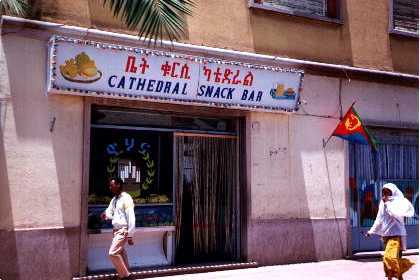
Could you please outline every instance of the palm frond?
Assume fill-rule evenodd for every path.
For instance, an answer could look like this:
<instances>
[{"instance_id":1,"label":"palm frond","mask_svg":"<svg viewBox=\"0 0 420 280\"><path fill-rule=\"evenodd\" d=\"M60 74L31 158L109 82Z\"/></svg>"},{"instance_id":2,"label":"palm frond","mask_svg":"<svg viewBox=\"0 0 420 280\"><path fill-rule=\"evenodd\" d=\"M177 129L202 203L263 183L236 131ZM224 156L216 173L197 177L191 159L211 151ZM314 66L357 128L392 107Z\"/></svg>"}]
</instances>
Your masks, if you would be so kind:
<instances>
[{"instance_id":1,"label":"palm frond","mask_svg":"<svg viewBox=\"0 0 420 280\"><path fill-rule=\"evenodd\" d=\"M0 0L0 12L3 16L3 14L21 16L25 16L29 10L29 6L25 0Z\"/></svg>"},{"instance_id":2,"label":"palm frond","mask_svg":"<svg viewBox=\"0 0 420 280\"><path fill-rule=\"evenodd\" d=\"M104 5L109 7L115 16L121 19L126 24L129 29L138 31L140 37L146 37L149 41L153 39L155 40L155 44L160 39L169 38L171 41L182 38L186 33L186 26L185 15L192 15L192 9L195 5L193 0L104 0Z\"/></svg>"}]
</instances>

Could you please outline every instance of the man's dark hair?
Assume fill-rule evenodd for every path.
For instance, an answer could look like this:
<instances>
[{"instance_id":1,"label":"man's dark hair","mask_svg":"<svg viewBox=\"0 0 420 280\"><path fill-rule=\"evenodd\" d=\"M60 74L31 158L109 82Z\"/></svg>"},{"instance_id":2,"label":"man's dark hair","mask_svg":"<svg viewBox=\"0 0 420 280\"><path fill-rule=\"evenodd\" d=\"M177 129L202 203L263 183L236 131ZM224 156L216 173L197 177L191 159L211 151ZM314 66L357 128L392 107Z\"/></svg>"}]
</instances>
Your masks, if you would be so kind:
<instances>
[{"instance_id":1,"label":"man's dark hair","mask_svg":"<svg viewBox=\"0 0 420 280\"><path fill-rule=\"evenodd\" d=\"M108 180L110 181L108 182L115 181L115 183L117 183L120 187L122 190L123 184L124 183L120 177L112 177Z\"/></svg>"}]
</instances>

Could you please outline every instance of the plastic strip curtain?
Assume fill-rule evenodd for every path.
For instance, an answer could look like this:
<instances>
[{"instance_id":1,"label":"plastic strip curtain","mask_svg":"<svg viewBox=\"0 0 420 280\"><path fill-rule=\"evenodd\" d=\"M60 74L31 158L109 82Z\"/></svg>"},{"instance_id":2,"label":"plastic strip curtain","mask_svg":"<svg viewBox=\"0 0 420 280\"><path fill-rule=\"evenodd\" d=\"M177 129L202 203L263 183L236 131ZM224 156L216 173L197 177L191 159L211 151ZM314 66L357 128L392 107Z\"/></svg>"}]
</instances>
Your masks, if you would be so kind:
<instances>
[{"instance_id":1,"label":"plastic strip curtain","mask_svg":"<svg viewBox=\"0 0 420 280\"><path fill-rule=\"evenodd\" d=\"M176 248L177 260L181 262L232 260L236 258L237 246L236 238L237 220L236 212L238 207L235 193L237 181L237 173L236 151L237 139L229 138L182 136L177 136L178 164L177 219L177 227Z\"/></svg>"}]
</instances>

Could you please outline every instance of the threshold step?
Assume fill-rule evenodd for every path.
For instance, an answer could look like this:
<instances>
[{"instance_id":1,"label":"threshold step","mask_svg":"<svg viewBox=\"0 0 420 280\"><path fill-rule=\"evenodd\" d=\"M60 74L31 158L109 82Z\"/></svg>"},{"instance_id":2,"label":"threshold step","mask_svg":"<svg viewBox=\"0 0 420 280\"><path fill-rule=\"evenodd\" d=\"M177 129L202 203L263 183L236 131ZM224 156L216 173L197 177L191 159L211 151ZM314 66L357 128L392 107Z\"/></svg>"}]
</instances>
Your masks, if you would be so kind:
<instances>
[{"instance_id":1,"label":"threshold step","mask_svg":"<svg viewBox=\"0 0 420 280\"><path fill-rule=\"evenodd\" d=\"M367 252L360 252L354 253L351 257L351 259L361 259L374 258L383 257L384 252L382 251L371 251ZM407 249L409 250L403 251L402 255L404 256L413 255L417 255L419 254L419 250L417 249Z\"/></svg>"},{"instance_id":2,"label":"threshold step","mask_svg":"<svg viewBox=\"0 0 420 280\"><path fill-rule=\"evenodd\" d=\"M255 268L259 266L257 262L236 262L232 263L218 263L202 264L188 265L156 268L139 270L131 272L131 279L142 279L147 278L185 274L200 273L218 271L238 269L251 268ZM105 274L97 274L79 277L71 278L74 280L103 280L118 279L116 273L109 273Z\"/></svg>"}]
</instances>

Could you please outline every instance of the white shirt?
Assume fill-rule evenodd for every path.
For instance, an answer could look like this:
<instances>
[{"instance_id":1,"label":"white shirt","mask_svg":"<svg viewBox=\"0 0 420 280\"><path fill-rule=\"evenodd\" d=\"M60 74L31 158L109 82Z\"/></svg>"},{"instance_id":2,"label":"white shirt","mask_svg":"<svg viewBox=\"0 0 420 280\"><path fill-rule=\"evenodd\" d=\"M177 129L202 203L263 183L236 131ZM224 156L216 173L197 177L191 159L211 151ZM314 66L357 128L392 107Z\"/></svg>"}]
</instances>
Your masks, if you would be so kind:
<instances>
[{"instance_id":1,"label":"white shirt","mask_svg":"<svg viewBox=\"0 0 420 280\"><path fill-rule=\"evenodd\" d=\"M119 229L127 226L128 232L128 237L133 237L135 230L135 220L134 205L133 200L129 194L123 191L118 197L114 196L105 212L107 219L112 219L112 224L114 229Z\"/></svg>"},{"instance_id":2,"label":"white shirt","mask_svg":"<svg viewBox=\"0 0 420 280\"><path fill-rule=\"evenodd\" d=\"M370 234L376 234L382 236L401 236L402 242L402 249L405 250L406 248L406 235L407 235L404 223L404 218L399 216L394 215L389 209L390 201L384 203L381 201L375 222L371 228L368 232Z\"/></svg>"},{"instance_id":3,"label":"white shirt","mask_svg":"<svg viewBox=\"0 0 420 280\"><path fill-rule=\"evenodd\" d=\"M400 236L402 243L402 250L406 250L406 238L407 234L404 223L404 217L410 217L414 216L415 212L411 202L406 199L403 194L394 183L385 183L382 188L391 191L392 195L390 196L388 201L384 203L381 199L380 203L378 213L374 223L368 233L373 234L377 234L381 236Z\"/></svg>"}]
</instances>

